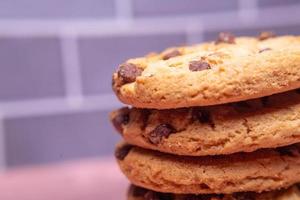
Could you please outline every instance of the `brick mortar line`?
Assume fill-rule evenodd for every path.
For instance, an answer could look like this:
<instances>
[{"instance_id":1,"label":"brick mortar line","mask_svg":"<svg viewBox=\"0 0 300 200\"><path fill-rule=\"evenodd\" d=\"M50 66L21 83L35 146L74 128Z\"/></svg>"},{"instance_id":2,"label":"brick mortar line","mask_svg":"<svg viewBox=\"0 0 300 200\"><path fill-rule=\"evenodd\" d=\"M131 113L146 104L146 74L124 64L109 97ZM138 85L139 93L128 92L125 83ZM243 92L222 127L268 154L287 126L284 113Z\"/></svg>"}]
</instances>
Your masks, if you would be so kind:
<instances>
[{"instance_id":1,"label":"brick mortar line","mask_svg":"<svg viewBox=\"0 0 300 200\"><path fill-rule=\"evenodd\" d=\"M114 94L107 93L109 94L95 95L91 95L83 97L82 101L77 104L69 104L70 99L62 97L58 98L50 98L31 100L26 100L15 102L8 102L4 103L4 102L0 103L0 111L2 114L3 118L10 118L25 117L47 115L65 113L81 112L92 111L109 111L116 108L123 106L116 98Z\"/></svg>"},{"instance_id":2,"label":"brick mortar line","mask_svg":"<svg viewBox=\"0 0 300 200\"><path fill-rule=\"evenodd\" d=\"M192 44L202 42L204 39L204 31L202 21L198 21L200 22L197 22L197 26L193 25L195 24L190 22L188 24L187 22L186 33L186 38L187 44Z\"/></svg>"},{"instance_id":3,"label":"brick mortar line","mask_svg":"<svg viewBox=\"0 0 300 200\"><path fill-rule=\"evenodd\" d=\"M62 34L60 37L61 48L62 66L64 81L64 86L66 94L66 98L69 99L69 103L72 104L77 104L81 102L83 98L82 91L82 81L81 70L79 53L78 46L78 41L76 36L68 37L64 35L66 34Z\"/></svg>"},{"instance_id":4,"label":"brick mortar line","mask_svg":"<svg viewBox=\"0 0 300 200\"><path fill-rule=\"evenodd\" d=\"M23 36L30 35L54 35L60 32L61 29L67 28L71 30L76 34L85 36L94 35L127 34L139 34L151 32L156 33L160 33L160 31L166 29L165 24L168 24L168 28L172 29L173 25L173 31L177 31L184 30L187 22L199 21L201 18L206 17L212 21L226 19L228 21L235 20L235 23L230 23L224 24L229 28L247 27L250 25L253 27L260 27L268 25L275 25L279 26L290 25L295 25L299 23L300 16L291 18L295 10L299 10L300 4L295 4L291 6L287 6L257 9L258 13L263 15L275 13L281 13L281 14L273 15L274 20L270 21L259 20L254 23L248 24L241 21L236 21L239 11L233 11L218 13L212 13L200 15L193 15L165 17L140 18L136 18L129 23L126 23L126 20L120 21L116 19L114 20L78 20L74 21L54 20L50 21L38 20L31 20L22 21L14 20L0 20L0 32L2 36L6 34L7 35ZM204 28L209 31L222 28L223 23L219 23L213 26L209 25ZM289 20L282 20L282 12L287 15ZM157 25L157 20L159 20L165 25ZM250 10L244 10L244 12L252 11Z\"/></svg>"}]
</instances>

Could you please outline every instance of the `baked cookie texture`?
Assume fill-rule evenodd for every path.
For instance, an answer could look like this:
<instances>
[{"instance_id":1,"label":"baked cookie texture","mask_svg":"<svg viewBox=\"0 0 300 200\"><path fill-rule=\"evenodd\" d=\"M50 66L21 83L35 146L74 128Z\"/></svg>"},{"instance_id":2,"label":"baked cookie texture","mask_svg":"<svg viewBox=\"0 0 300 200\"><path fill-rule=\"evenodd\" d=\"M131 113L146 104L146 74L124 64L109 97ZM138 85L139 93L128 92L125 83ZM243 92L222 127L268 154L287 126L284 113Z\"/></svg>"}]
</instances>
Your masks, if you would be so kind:
<instances>
[{"instance_id":1,"label":"baked cookie texture","mask_svg":"<svg viewBox=\"0 0 300 200\"><path fill-rule=\"evenodd\" d=\"M221 104L246 100L270 95L298 88L300 87L300 36L260 37L262 38L243 37L234 38L225 35L215 42L204 43L199 45L171 48L164 51L158 54L151 54L141 58L130 59L120 66L116 73L113 74L113 88L118 97L123 103L132 105L136 107L147 108L164 109Z\"/></svg>"},{"instance_id":2,"label":"baked cookie texture","mask_svg":"<svg viewBox=\"0 0 300 200\"><path fill-rule=\"evenodd\" d=\"M205 195L183 194L179 194L163 193L157 192L132 185L131 185L128 192L128 200L300 200L300 192L299 185L295 185L289 188L285 189L268 192L259 193L251 192L245 192L230 194L213 194Z\"/></svg>"},{"instance_id":3,"label":"baked cookie texture","mask_svg":"<svg viewBox=\"0 0 300 200\"><path fill-rule=\"evenodd\" d=\"M156 150L173 154L193 156L228 154L239 152L249 152L264 148L274 148L300 142L300 91L292 91L274 95L267 97L241 102L223 105L177 109L163 110L128 108L123 108L111 113L111 120L117 129L128 143L148 149Z\"/></svg>"},{"instance_id":4,"label":"baked cookie texture","mask_svg":"<svg viewBox=\"0 0 300 200\"><path fill-rule=\"evenodd\" d=\"M291 146L274 149L259 150L251 153L240 153L223 156L192 157L184 156L176 156L155 151L148 150L122 143L116 149L116 155L118 163L122 171L133 184L142 187L159 192L182 194L209 194L213 193L220 194L228 194L238 192L254 191L259 193L265 191L276 190L282 188L286 188L300 181L300 145L296 144Z\"/></svg>"}]
</instances>

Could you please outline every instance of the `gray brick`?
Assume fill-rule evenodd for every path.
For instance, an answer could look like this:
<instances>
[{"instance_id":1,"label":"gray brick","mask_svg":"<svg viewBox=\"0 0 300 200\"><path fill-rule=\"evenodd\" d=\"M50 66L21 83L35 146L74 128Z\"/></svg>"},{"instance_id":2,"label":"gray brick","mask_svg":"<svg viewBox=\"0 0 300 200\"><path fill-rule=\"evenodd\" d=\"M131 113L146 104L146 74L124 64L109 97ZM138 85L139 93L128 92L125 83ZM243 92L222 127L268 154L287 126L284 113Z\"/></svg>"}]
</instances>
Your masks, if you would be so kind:
<instances>
[{"instance_id":1,"label":"gray brick","mask_svg":"<svg viewBox=\"0 0 300 200\"><path fill-rule=\"evenodd\" d=\"M216 39L220 31L228 31L233 33L237 36L256 36L262 31L272 31L278 35L299 35L300 33L300 27L298 26L287 26L277 27L271 26L269 27L260 28L244 29L225 30L224 30L209 32L205 32L204 35L204 40L207 41L212 41Z\"/></svg>"},{"instance_id":2,"label":"gray brick","mask_svg":"<svg viewBox=\"0 0 300 200\"><path fill-rule=\"evenodd\" d=\"M81 38L79 43L83 78L83 89L85 94L95 94L103 92L111 92L111 78L113 71L115 71L118 65L130 58L144 55L150 52L162 50L166 47L185 43L185 36L182 32L177 34L153 35L127 36L96 37L92 38Z\"/></svg>"},{"instance_id":3,"label":"gray brick","mask_svg":"<svg viewBox=\"0 0 300 200\"><path fill-rule=\"evenodd\" d=\"M60 114L31 117L14 118L5 120L5 124L4 125L6 134L5 136L6 146L7 162L9 166L13 166L35 164L42 164L51 162L96 156L111 155L113 154L114 144L119 140L119 136L113 129L108 119L108 111L95 112L89 112L66 114Z\"/></svg>"},{"instance_id":4,"label":"gray brick","mask_svg":"<svg viewBox=\"0 0 300 200\"><path fill-rule=\"evenodd\" d=\"M0 101L4 101L24 99L49 97L52 96L60 96L64 94L63 81L59 40L55 38L0 38Z\"/></svg>"},{"instance_id":5,"label":"gray brick","mask_svg":"<svg viewBox=\"0 0 300 200\"><path fill-rule=\"evenodd\" d=\"M17 0L5 0L0 2L0 18L63 18L80 18L103 17L110 17L114 16L114 1L110 0L27 0L23 1Z\"/></svg>"},{"instance_id":6,"label":"gray brick","mask_svg":"<svg viewBox=\"0 0 300 200\"><path fill-rule=\"evenodd\" d=\"M264 7L279 6L290 5L295 4L299 4L299 0L258 0L258 4L260 7Z\"/></svg>"},{"instance_id":7,"label":"gray brick","mask_svg":"<svg viewBox=\"0 0 300 200\"><path fill-rule=\"evenodd\" d=\"M186 1L178 0L150 0L152 1L146 0L133 0L134 15L139 17L168 15L172 15L193 14L198 14L210 12L215 12L232 10L236 10L238 7L238 1L236 0L227 1L213 0L208 1L190 0L184 0Z\"/></svg>"}]
</instances>

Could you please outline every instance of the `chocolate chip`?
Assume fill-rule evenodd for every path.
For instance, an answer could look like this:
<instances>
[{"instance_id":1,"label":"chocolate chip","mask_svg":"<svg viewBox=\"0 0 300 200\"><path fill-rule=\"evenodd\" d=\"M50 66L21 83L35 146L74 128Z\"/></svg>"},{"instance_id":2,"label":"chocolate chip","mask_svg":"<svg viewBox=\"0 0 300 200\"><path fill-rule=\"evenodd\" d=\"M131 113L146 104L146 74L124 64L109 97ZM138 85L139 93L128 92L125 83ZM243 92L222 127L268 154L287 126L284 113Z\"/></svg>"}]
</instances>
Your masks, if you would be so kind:
<instances>
[{"instance_id":1,"label":"chocolate chip","mask_svg":"<svg viewBox=\"0 0 300 200\"><path fill-rule=\"evenodd\" d=\"M258 37L259 40L264 40L275 37L276 36L273 32L265 31L266 32L261 32Z\"/></svg>"},{"instance_id":2,"label":"chocolate chip","mask_svg":"<svg viewBox=\"0 0 300 200\"><path fill-rule=\"evenodd\" d=\"M132 145L125 144L127 145L123 145L122 147L116 149L115 153L115 157L119 160L124 160L125 158L128 154L132 148Z\"/></svg>"},{"instance_id":3,"label":"chocolate chip","mask_svg":"<svg viewBox=\"0 0 300 200\"><path fill-rule=\"evenodd\" d=\"M193 108L192 114L193 120L197 120L201 123L205 123L210 124L213 129L215 125L214 125L210 112L208 110L201 108L195 108L194 110Z\"/></svg>"},{"instance_id":4,"label":"chocolate chip","mask_svg":"<svg viewBox=\"0 0 300 200\"><path fill-rule=\"evenodd\" d=\"M259 53L260 53L271 50L271 48L264 48L260 50L259 49Z\"/></svg>"},{"instance_id":5,"label":"chocolate chip","mask_svg":"<svg viewBox=\"0 0 300 200\"><path fill-rule=\"evenodd\" d=\"M118 76L121 78L123 83L130 83L135 81L137 77L141 75L143 70L136 65L131 63L125 63L121 65L120 66L118 72Z\"/></svg>"},{"instance_id":6,"label":"chocolate chip","mask_svg":"<svg viewBox=\"0 0 300 200\"><path fill-rule=\"evenodd\" d=\"M234 44L235 42L235 36L231 33L226 32L222 32L220 33L219 33L218 37L215 43L215 44L224 43Z\"/></svg>"},{"instance_id":7,"label":"chocolate chip","mask_svg":"<svg viewBox=\"0 0 300 200\"><path fill-rule=\"evenodd\" d=\"M200 71L208 69L212 69L211 68L210 64L204 61L200 60L201 61L191 61L189 64L189 70L192 71Z\"/></svg>"},{"instance_id":8,"label":"chocolate chip","mask_svg":"<svg viewBox=\"0 0 300 200\"><path fill-rule=\"evenodd\" d=\"M193 119L195 119L202 123L206 123L210 121L210 113L208 111L200 109L194 109L193 112Z\"/></svg>"},{"instance_id":9,"label":"chocolate chip","mask_svg":"<svg viewBox=\"0 0 300 200\"><path fill-rule=\"evenodd\" d=\"M296 89L296 93L299 93L300 95L300 89Z\"/></svg>"},{"instance_id":10,"label":"chocolate chip","mask_svg":"<svg viewBox=\"0 0 300 200\"><path fill-rule=\"evenodd\" d=\"M180 51L175 49L176 50L173 50L164 54L163 56L163 60L167 60L171 58L176 57L181 55L181 52Z\"/></svg>"},{"instance_id":11,"label":"chocolate chip","mask_svg":"<svg viewBox=\"0 0 300 200\"><path fill-rule=\"evenodd\" d=\"M123 125L125 125L129 123L129 119L130 119L129 115L130 109L127 107L123 107L125 108L120 109L118 113L119 114L115 116L112 120L112 122L114 126L119 133L122 133L123 131Z\"/></svg>"},{"instance_id":12,"label":"chocolate chip","mask_svg":"<svg viewBox=\"0 0 300 200\"><path fill-rule=\"evenodd\" d=\"M150 132L148 137L150 142L154 144L159 144L163 138L168 138L169 135L175 132L175 130L171 125L167 124L159 124L154 130Z\"/></svg>"}]
</instances>

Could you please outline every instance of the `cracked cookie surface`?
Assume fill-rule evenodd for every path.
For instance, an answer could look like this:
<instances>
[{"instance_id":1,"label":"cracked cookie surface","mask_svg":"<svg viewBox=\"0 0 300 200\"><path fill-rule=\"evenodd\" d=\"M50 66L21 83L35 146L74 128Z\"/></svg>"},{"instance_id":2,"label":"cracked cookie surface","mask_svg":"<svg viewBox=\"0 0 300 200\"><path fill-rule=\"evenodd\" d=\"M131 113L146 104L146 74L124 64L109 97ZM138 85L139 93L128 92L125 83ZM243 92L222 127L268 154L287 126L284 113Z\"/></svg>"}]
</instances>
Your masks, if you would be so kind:
<instances>
[{"instance_id":1,"label":"cracked cookie surface","mask_svg":"<svg viewBox=\"0 0 300 200\"><path fill-rule=\"evenodd\" d=\"M230 194L213 194L205 195L183 194L179 194L163 193L157 192L132 185L131 185L128 192L128 200L300 200L300 189L299 185L295 185L289 188L267 192L260 193L250 192L245 192Z\"/></svg>"},{"instance_id":2,"label":"cracked cookie surface","mask_svg":"<svg viewBox=\"0 0 300 200\"><path fill-rule=\"evenodd\" d=\"M173 154L193 156L228 154L239 152L249 152L263 148L272 148L300 142L300 91L295 90L288 92L274 95L267 97L241 102L214 106L179 109L163 110L128 108L123 108L111 113L111 120L116 128L127 142L144 148L156 150Z\"/></svg>"},{"instance_id":3,"label":"cracked cookie surface","mask_svg":"<svg viewBox=\"0 0 300 200\"><path fill-rule=\"evenodd\" d=\"M252 191L256 192L269 191L282 188L286 188L300 181L300 148L299 144L273 149L266 149L248 153L240 153L223 156L213 156L199 157L177 156L167 154L132 146L128 152L128 144L123 143L117 147L116 152L122 152L125 146L126 151L126 155L117 160L122 171L133 184L141 187L160 192L182 194L209 194L213 193L220 194L228 194L236 192L247 192Z\"/></svg>"},{"instance_id":4,"label":"cracked cookie surface","mask_svg":"<svg viewBox=\"0 0 300 200\"><path fill-rule=\"evenodd\" d=\"M202 106L229 103L256 98L295 89L300 87L300 37L296 36L284 36L268 38L268 35L263 35L259 38L245 37L232 38L230 35L224 35L215 42L206 43L198 45L173 48L168 49L158 54L152 54L145 57L130 59L120 66L118 70L113 76L113 88L120 100L135 107L146 108L164 109L197 106Z\"/></svg>"}]
</instances>

